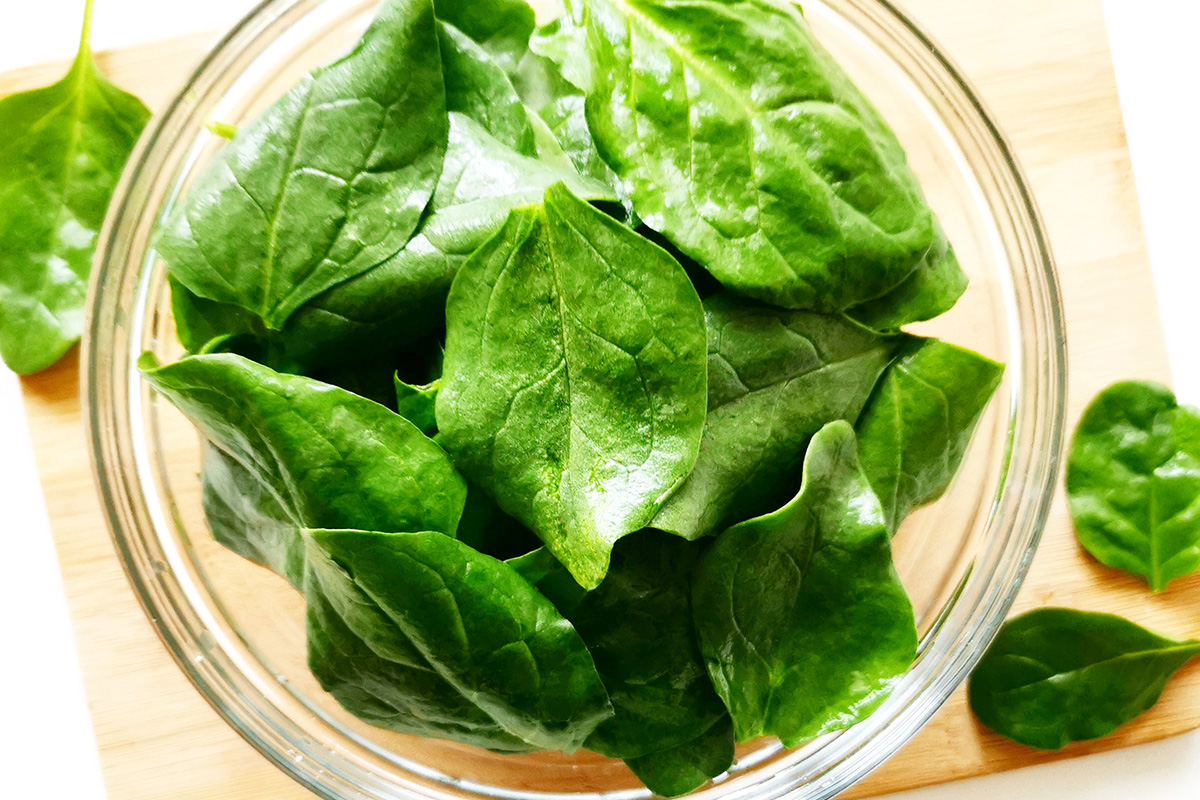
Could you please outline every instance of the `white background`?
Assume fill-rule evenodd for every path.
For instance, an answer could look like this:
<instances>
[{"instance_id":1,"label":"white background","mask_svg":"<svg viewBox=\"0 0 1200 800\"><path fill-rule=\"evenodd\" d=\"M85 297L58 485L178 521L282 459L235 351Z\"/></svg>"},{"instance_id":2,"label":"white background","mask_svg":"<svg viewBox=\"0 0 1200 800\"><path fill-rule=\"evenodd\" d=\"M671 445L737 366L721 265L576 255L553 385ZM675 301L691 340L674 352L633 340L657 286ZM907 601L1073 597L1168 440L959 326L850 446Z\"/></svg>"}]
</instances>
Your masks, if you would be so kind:
<instances>
[{"instance_id":1,"label":"white background","mask_svg":"<svg viewBox=\"0 0 1200 800\"><path fill-rule=\"evenodd\" d=\"M0 532L4 536L3 571L0 575L0 769L7 797L43 797L100 800L103 789L60 577L24 420L18 382L0 363ZM1200 376L1195 325L1200 288L1200 111L1200 58L1194 38L1200 27L1200 8L1190 0L1103 0L1152 264L1157 283L1176 389L1181 401L1200 405ZM1192 800L1200 795L1200 731L1163 742L900 794L892 800L1123 800L1135 796L1172 800ZM196 3L155 0L97 0L93 36L95 50L228 26L255 5L249 0L200 0ZM83 0L0 0L0 71L74 55Z\"/></svg>"}]
</instances>

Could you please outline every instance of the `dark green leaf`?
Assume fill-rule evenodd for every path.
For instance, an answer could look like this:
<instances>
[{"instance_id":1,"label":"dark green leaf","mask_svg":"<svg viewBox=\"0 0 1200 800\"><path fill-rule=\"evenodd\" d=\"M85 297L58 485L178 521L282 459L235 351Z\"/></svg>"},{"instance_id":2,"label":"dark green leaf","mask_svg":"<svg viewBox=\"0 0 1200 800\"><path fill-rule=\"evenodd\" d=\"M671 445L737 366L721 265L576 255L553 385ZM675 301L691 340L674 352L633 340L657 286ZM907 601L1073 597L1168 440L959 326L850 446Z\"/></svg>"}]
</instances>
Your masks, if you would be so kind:
<instances>
[{"instance_id":1,"label":"dark green leaf","mask_svg":"<svg viewBox=\"0 0 1200 800\"><path fill-rule=\"evenodd\" d=\"M313 72L251 123L243 125L189 189L183 204L172 211L157 242L174 278L198 296L242 307L260 317L268 328L278 330L298 308L327 289L367 271L396 254L412 236L437 183L446 148L447 121L439 52L431 0L386 0L361 41L346 57Z\"/></svg>"},{"instance_id":2,"label":"dark green leaf","mask_svg":"<svg viewBox=\"0 0 1200 800\"><path fill-rule=\"evenodd\" d=\"M691 576L703 546L658 531L643 531L617 542L608 574L598 588L585 594L569 579L542 580L537 585L569 619L588 646L614 706L615 715L601 724L586 742L587 748L613 758L637 758L683 745L727 714L711 685L695 637L691 611Z\"/></svg>"},{"instance_id":3,"label":"dark green leaf","mask_svg":"<svg viewBox=\"0 0 1200 800\"><path fill-rule=\"evenodd\" d=\"M1003 377L1003 366L978 354L938 340L911 337L907 340L875 389L856 425L859 447L859 461L883 507L889 530L893 533L912 509L939 498L945 492L959 467L978 420Z\"/></svg>"},{"instance_id":4,"label":"dark green leaf","mask_svg":"<svg viewBox=\"0 0 1200 800\"><path fill-rule=\"evenodd\" d=\"M692 540L780 506L795 492L808 439L825 424L836 419L855 420L895 349L895 340L878 336L843 318L770 308L725 292L704 300L708 339L708 413L700 454L693 473L649 524Z\"/></svg>"},{"instance_id":5,"label":"dark green leaf","mask_svg":"<svg viewBox=\"0 0 1200 800\"><path fill-rule=\"evenodd\" d=\"M657 796L674 797L689 793L709 782L713 778L729 769L735 754L733 725L727 714L716 722L697 738L671 749L634 759L627 759L626 763L638 778Z\"/></svg>"},{"instance_id":6,"label":"dark green leaf","mask_svg":"<svg viewBox=\"0 0 1200 800\"><path fill-rule=\"evenodd\" d=\"M938 278L925 281L937 290L918 299L901 290L902 319L873 308L865 316L895 324L929 317L950 307L964 285L952 258L925 262L927 254L947 246L893 133L833 60L814 40L797 6L760 0L573 0L567 5L582 28L590 69L567 71L567 77L587 90L587 122L602 158L629 186L637 214L736 291L782 306L832 312L849 309L898 289L922 265L936 269Z\"/></svg>"},{"instance_id":7,"label":"dark green leaf","mask_svg":"<svg viewBox=\"0 0 1200 800\"><path fill-rule=\"evenodd\" d=\"M0 355L12 370L28 375L52 365L79 339L83 324L83 310L95 242L115 185L134 144L150 114L139 100L114 86L97 69L88 43L92 3L88 0L79 52L67 75L58 84L0 99L0 266Z\"/></svg>"},{"instance_id":8,"label":"dark green leaf","mask_svg":"<svg viewBox=\"0 0 1200 800\"><path fill-rule=\"evenodd\" d=\"M504 752L521 752L537 749L503 729L496 721L434 670L399 627L320 548L308 547L306 584L308 661L310 669L319 682L345 709L366 722L403 733L448 739Z\"/></svg>"},{"instance_id":9,"label":"dark green leaf","mask_svg":"<svg viewBox=\"0 0 1200 800\"><path fill-rule=\"evenodd\" d=\"M1045 749L1059 749L1071 742L1102 737L1154 705L1169 678L1188 660L1200 653L1200 641L1181 642L1156 635L1121 617L1059 608L1041 608L1007 621L972 674L967 691L971 708L984 724L1002 735L1028 745Z\"/></svg>"},{"instance_id":10,"label":"dark green leaf","mask_svg":"<svg viewBox=\"0 0 1200 800\"><path fill-rule=\"evenodd\" d=\"M829 423L813 437L804 461L804 478L799 494L782 509L725 530L703 557L694 579L693 614L710 676L731 714L739 742L774 734L788 747L861 721L883 702L915 657L917 641L913 609L893 567L888 534L881 508L857 462L854 434L849 422Z\"/></svg>"},{"instance_id":11,"label":"dark green leaf","mask_svg":"<svg viewBox=\"0 0 1200 800\"><path fill-rule=\"evenodd\" d=\"M943 234L939 232L939 239L908 277L899 285L880 297L852 308L846 313L860 323L877 330L893 331L910 322L931 319L952 307L967 288L968 278L962 270L952 249Z\"/></svg>"},{"instance_id":12,"label":"dark green leaf","mask_svg":"<svg viewBox=\"0 0 1200 800\"><path fill-rule=\"evenodd\" d=\"M437 399L437 418L443 443L465 474L495 496L501 508L534 530L583 586L596 587L604 576L613 543L645 525L694 465L704 421L705 376L703 315L700 301L681 267L669 255L573 195L561 183L548 189L542 206L513 211L503 229L461 267L447 302L447 339L444 378Z\"/></svg>"},{"instance_id":13,"label":"dark green leaf","mask_svg":"<svg viewBox=\"0 0 1200 800\"><path fill-rule=\"evenodd\" d=\"M551 604L510 567L446 536L433 532L386 534L351 531L311 531L311 539L339 567L338 574L321 580L351 580L442 678L486 712L501 728L535 746L573 752L596 726L613 712L585 644ZM369 642L386 632L373 630L364 638ZM314 570L328 566L314 561Z\"/></svg>"},{"instance_id":14,"label":"dark green leaf","mask_svg":"<svg viewBox=\"0 0 1200 800\"><path fill-rule=\"evenodd\" d=\"M234 354L194 355L162 367L148 353L137 365L150 383L195 424L203 434L253 475L280 503L297 527L343 527L357 524L384 531L434 530L453 536L463 509L467 487L443 451L408 421L370 400L309 378L280 374Z\"/></svg>"},{"instance_id":15,"label":"dark green leaf","mask_svg":"<svg viewBox=\"0 0 1200 800\"><path fill-rule=\"evenodd\" d=\"M1102 563L1143 576L1155 592L1165 589L1171 580L1191 573L1200 567L1200 410L1180 405L1167 387L1151 382L1127 381L1114 384L1099 394L1084 412L1071 443L1065 484L1077 534L1084 547Z\"/></svg>"}]
</instances>

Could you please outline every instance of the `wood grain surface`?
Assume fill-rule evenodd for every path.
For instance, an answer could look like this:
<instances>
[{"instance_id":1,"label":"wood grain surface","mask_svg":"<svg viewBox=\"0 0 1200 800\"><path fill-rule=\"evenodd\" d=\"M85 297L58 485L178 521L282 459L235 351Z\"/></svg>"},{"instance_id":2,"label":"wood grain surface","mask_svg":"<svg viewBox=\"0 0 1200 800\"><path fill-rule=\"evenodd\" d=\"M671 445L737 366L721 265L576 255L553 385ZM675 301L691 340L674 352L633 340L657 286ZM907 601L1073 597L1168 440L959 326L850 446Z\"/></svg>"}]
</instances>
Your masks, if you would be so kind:
<instances>
[{"instance_id":1,"label":"wood grain surface","mask_svg":"<svg viewBox=\"0 0 1200 800\"><path fill-rule=\"evenodd\" d=\"M1109 382L1124 378L1168 379L1168 367L1142 233L1099 0L974 0L907 0L906 8L943 46L977 88L1013 144L1043 212L1061 276L1071 358L1068 424L1073 426L1088 399ZM235 734L189 684L156 637L122 573L101 516L87 459L74 353L53 369L23 381L27 410L61 564L107 786L111 800L244 800L312 797ZM1009 743L981 729L968 714L961 691L899 755L846 795L862 797L1149 741L1200 726L1200 668L1194 665L1178 675L1155 708L1111 737L1048 755ZM1079 550L1060 496L1016 610L1050 603L1120 613L1173 636L1200 636L1200 575L1176 582L1168 592L1152 596L1138 580L1098 565ZM119 84L141 95L152 108L163 104L213 38L200 36L99 55L100 66ZM64 65L49 65L0 76L0 95L50 82L61 75Z\"/></svg>"}]
</instances>

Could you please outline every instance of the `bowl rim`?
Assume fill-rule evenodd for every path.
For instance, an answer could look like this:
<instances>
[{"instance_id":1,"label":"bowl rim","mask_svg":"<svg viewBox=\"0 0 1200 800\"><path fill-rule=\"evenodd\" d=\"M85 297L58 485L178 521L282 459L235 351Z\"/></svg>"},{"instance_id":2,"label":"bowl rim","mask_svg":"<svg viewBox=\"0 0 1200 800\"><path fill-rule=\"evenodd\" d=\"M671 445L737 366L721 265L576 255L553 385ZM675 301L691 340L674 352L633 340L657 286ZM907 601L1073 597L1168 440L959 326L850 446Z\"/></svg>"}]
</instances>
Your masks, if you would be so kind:
<instances>
[{"instance_id":1,"label":"bowl rim","mask_svg":"<svg viewBox=\"0 0 1200 800\"><path fill-rule=\"evenodd\" d=\"M132 229L148 206L155 150L185 130L194 96L240 64L238 56L256 43L319 9L327 0L264 0L235 25L206 55L162 113L153 118L131 156L117 188L98 242L87 307L80 376L92 470L109 530L127 578L163 644L198 691L239 734L290 777L322 797L455 798L417 773L411 781L384 778L306 735L251 682L215 657L197 655L196 619L173 569L152 553L154 522L145 510L146 498L127 480L131 427L114 398L137 395L136 374L117 374L123 361L106 345L120 326L144 324L139 308L122 308L121 298L138 264L124 255L138 247ZM789 796L802 787L813 790L806 798L826 799L847 788L891 756L921 728L971 670L999 628L1026 575L1048 515L1064 444L1067 351L1064 318L1057 275L1042 219L1026 179L1007 140L973 88L933 39L890 0L814 0L814 5L850 10L862 20L889 32L917 58L928 61L949 97L992 155L997 188L1018 214L1010 222L1028 268L1028 303L1034 316L1034 356L1020 358L1026 387L1033 394L1015 403L998 495L1011 494L1009 477L1020 474L1023 488L1009 508L1013 516L997 561L986 576L970 569L934 629L959 629L958 646L934 659L925 654L903 680L921 672L925 682L898 691L868 719L819 749L817 764L804 759L750 781L750 774L700 794L742 799ZM1028 475L1014 469L1016 427L1034 439L1027 448L1042 456L1031 462ZM971 583L982 577L990 591L961 606ZM577 798L587 796L530 792L513 796ZM356 8L374 5L375 0L358 0ZM977 616L983 621L968 627L967 620ZM1016 419L1017 409L1024 409L1027 419Z\"/></svg>"}]
</instances>

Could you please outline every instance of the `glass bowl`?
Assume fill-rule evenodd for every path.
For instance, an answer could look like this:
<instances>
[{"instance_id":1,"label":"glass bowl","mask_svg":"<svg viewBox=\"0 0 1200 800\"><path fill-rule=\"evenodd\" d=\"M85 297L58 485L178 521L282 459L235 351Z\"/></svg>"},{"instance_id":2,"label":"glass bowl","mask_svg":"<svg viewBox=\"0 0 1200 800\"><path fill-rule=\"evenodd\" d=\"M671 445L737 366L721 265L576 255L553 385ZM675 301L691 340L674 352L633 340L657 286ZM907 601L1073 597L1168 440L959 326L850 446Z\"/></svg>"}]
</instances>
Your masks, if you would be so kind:
<instances>
[{"instance_id":1,"label":"glass bowl","mask_svg":"<svg viewBox=\"0 0 1200 800\"><path fill-rule=\"evenodd\" d=\"M323 692L306 669L302 598L280 579L215 544L207 530L200 506L198 437L174 407L153 397L134 367L139 353L150 349L166 362L181 354L174 335L164 268L150 244L154 228L221 143L205 124L243 121L284 92L301 74L345 49L362 31L376 3L361 0L267 0L221 42L145 134L122 179L98 247L85 342L83 380L94 470L113 537L131 583L166 646L201 693L246 739L299 782L327 798L634 798L648 795L622 764L590 753L499 755L462 745L390 733L356 721ZM864 723L792 752L767 739L740 747L734 768L700 793L707 798L828 798L867 774L918 731L971 669L1001 622L1025 574L1046 518L1061 450L1066 367L1063 321L1055 274L1036 209L1009 148L974 93L933 43L895 8L876 0L811 0L804 9L816 33L892 123L973 284L952 312L914 329L965 345L1008 363L1006 381L982 421L957 480L943 499L909 518L895 540L896 566L913 599L922 636L920 655L891 698Z\"/></svg>"}]
</instances>

